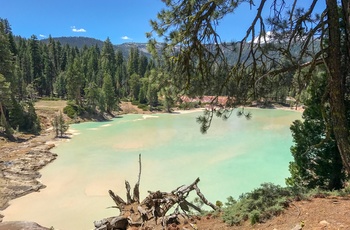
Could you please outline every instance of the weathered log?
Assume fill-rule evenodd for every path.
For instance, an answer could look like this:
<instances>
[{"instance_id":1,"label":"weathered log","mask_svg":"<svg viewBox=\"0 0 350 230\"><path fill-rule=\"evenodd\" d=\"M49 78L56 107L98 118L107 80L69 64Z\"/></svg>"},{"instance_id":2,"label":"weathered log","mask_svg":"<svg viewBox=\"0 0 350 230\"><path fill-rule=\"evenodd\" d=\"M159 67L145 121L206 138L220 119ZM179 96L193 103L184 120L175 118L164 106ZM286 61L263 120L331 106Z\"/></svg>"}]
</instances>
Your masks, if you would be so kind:
<instances>
[{"instance_id":1,"label":"weathered log","mask_svg":"<svg viewBox=\"0 0 350 230\"><path fill-rule=\"evenodd\" d=\"M122 217L120 216L116 216L118 217L114 217L110 222L110 224L113 228L114 229L127 229L128 223L128 222L127 218Z\"/></svg>"},{"instance_id":2,"label":"weathered log","mask_svg":"<svg viewBox=\"0 0 350 230\"><path fill-rule=\"evenodd\" d=\"M126 204L124 200L117 195L115 195L113 191L110 190L108 191L110 196L113 200L117 206L120 211L122 211L124 207Z\"/></svg>"},{"instance_id":3,"label":"weathered log","mask_svg":"<svg viewBox=\"0 0 350 230\"><path fill-rule=\"evenodd\" d=\"M94 223L95 229L102 230L106 230L108 229L109 221L107 218L105 219L103 219L98 221L94 221Z\"/></svg>"},{"instance_id":4,"label":"weathered log","mask_svg":"<svg viewBox=\"0 0 350 230\"><path fill-rule=\"evenodd\" d=\"M131 197L130 190L131 192L131 187L128 181L125 181L125 185L127 193L126 192L127 199L127 203L131 203L134 202Z\"/></svg>"},{"instance_id":5,"label":"weathered log","mask_svg":"<svg viewBox=\"0 0 350 230\"><path fill-rule=\"evenodd\" d=\"M215 210L219 209L215 205L208 201L200 191L198 186L199 178L197 178L191 185L183 185L170 192L170 193L158 191L154 192L149 192L149 194L141 203L139 196L139 189L141 173L141 155L139 155L139 171L138 180L134 188L132 197L131 194L131 187L129 182L125 181L127 203L120 197L109 190L109 194L117 206L116 206L120 211L120 215L112 218L109 218L94 222L97 230L124 229L133 226L142 226L150 220L154 219L157 225L157 219L161 219L163 229L168 225L177 223L179 215L184 219L188 218L187 213L192 208L199 212L202 210L186 200L190 192L195 191L200 199L207 205ZM175 212L167 216L166 216L171 208L175 208Z\"/></svg>"},{"instance_id":6,"label":"weathered log","mask_svg":"<svg viewBox=\"0 0 350 230\"><path fill-rule=\"evenodd\" d=\"M205 204L209 206L215 210L218 210L218 207L207 200L204 196L200 191L200 190L197 185L196 183L194 186L194 187L196 191L197 194Z\"/></svg>"},{"instance_id":7,"label":"weathered log","mask_svg":"<svg viewBox=\"0 0 350 230\"><path fill-rule=\"evenodd\" d=\"M133 195L133 199L135 202L139 202L140 200L140 195L139 188L140 184L141 172L141 154L139 154L139 169L138 180L134 187Z\"/></svg>"}]
</instances>

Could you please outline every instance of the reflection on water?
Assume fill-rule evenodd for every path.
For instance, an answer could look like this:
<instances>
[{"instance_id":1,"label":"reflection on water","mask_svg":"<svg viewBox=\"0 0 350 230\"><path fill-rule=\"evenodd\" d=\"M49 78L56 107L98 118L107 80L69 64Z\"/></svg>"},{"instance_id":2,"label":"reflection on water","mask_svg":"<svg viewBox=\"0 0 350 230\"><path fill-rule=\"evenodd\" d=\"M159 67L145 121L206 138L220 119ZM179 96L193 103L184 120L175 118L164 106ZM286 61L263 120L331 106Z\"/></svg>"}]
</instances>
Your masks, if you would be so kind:
<instances>
[{"instance_id":1,"label":"reflection on water","mask_svg":"<svg viewBox=\"0 0 350 230\"><path fill-rule=\"evenodd\" d=\"M11 206L3 212L5 221L14 220L32 220L49 227L53 226L57 229L93 229L93 221L118 214L116 209L105 208L114 205L107 192L110 188L123 198L125 193L124 181L128 180L132 185L136 182L138 174L138 154L142 153L141 198L146 196L148 190L153 191L157 190L170 191L183 184L191 183L199 176L201 180L199 186L203 194L212 202L219 200L225 202L228 196L238 197L241 193L250 191L265 181L284 185L284 180L288 175L288 163L292 159L289 150L292 143L289 127L292 121L301 117L301 113L278 110L253 110L253 119L248 121L244 119L233 117L224 122L218 119L214 120L208 134L202 135L194 119L202 113L143 115L127 115L107 123L90 122L71 126L75 136L68 142L61 143L54 151L59 155L58 159L42 170L42 182L48 187L38 192L11 201Z\"/></svg>"}]
</instances>

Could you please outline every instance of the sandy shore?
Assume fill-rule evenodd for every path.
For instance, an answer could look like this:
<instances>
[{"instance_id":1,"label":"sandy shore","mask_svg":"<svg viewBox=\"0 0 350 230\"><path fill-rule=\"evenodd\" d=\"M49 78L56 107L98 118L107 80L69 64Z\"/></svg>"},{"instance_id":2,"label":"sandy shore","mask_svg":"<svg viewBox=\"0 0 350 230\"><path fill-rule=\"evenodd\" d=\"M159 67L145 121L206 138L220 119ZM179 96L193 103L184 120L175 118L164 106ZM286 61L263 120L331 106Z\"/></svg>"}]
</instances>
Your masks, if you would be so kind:
<instances>
[{"instance_id":1,"label":"sandy shore","mask_svg":"<svg viewBox=\"0 0 350 230\"><path fill-rule=\"evenodd\" d=\"M0 148L0 158L1 156L0 167L1 171L0 176L0 211L9 206L9 201L18 197L37 191L46 186L37 181L41 176L38 171L56 158L56 154L51 153L49 150L55 146L54 142L48 143L48 141L54 140L54 136L52 132L45 132L38 136L29 137L28 139L18 143L9 142L7 143L3 143Z\"/></svg>"}]
</instances>

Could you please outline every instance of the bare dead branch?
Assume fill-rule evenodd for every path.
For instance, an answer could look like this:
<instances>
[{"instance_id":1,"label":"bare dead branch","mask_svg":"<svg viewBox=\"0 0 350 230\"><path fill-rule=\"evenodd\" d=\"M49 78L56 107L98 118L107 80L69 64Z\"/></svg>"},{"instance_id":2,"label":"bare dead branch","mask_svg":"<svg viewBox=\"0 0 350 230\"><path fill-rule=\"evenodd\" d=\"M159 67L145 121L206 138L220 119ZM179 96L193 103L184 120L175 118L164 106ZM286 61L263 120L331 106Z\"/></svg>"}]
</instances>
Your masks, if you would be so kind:
<instances>
[{"instance_id":1,"label":"bare dead branch","mask_svg":"<svg viewBox=\"0 0 350 230\"><path fill-rule=\"evenodd\" d=\"M126 204L124 200L120 197L117 194L116 196L112 190L110 190L108 191L110 196L113 200L117 206L119 210L122 210Z\"/></svg>"},{"instance_id":2,"label":"bare dead branch","mask_svg":"<svg viewBox=\"0 0 350 230\"><path fill-rule=\"evenodd\" d=\"M186 199L191 191L195 191L201 200L207 205L215 210L219 209L217 207L208 201L200 191L198 185L200 180L198 177L194 182L189 185L183 185L170 192L163 192L159 191L153 192L149 192L149 194L141 203L137 200L131 199L130 192L130 186L128 182L125 182L128 198L126 202L121 198L113 193L113 191L109 190L109 194L117 206L111 206L120 209L120 215L115 217L107 218L100 221L96 221L94 222L96 230L100 230L127 229L128 226L144 226L150 220L154 219L157 225L157 220L161 218L162 220L163 228L172 221L177 221L178 217L188 218L187 213L191 208L199 212L202 210L186 200ZM139 184L141 173L141 156L139 156L139 166L140 170L138 182L135 184ZM176 210L171 214L167 216L167 214L173 207Z\"/></svg>"}]
</instances>

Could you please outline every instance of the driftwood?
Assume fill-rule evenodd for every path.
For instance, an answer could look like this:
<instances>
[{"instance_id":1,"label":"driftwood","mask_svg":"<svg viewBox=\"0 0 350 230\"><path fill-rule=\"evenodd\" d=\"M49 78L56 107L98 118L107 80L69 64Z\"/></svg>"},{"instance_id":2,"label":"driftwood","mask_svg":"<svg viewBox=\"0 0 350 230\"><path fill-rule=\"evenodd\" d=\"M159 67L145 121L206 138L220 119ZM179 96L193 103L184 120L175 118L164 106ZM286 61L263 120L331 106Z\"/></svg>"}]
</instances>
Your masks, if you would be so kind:
<instances>
[{"instance_id":1,"label":"driftwood","mask_svg":"<svg viewBox=\"0 0 350 230\"><path fill-rule=\"evenodd\" d=\"M125 181L126 193L127 201L125 202L121 197L117 195L111 190L108 191L110 196L116 205L110 208L118 208L120 212L119 216L112 217L97 221L94 222L95 230L120 230L145 226L150 221L154 221L155 224L161 224L164 230L168 224L179 224L179 217L188 218L188 213L191 208L197 211L201 211L201 209L186 200L190 192L195 191L203 203L211 207L213 209L217 211L218 207L208 201L200 191L197 184L200 180L198 177L191 185L183 185L170 192L163 192L159 191L153 192L148 191L149 195L140 203L139 190L141 174L141 155L139 155L139 171L138 180L133 189L133 196L131 193L131 187L128 181ZM171 214L167 214L170 209L174 210Z\"/></svg>"}]
</instances>

